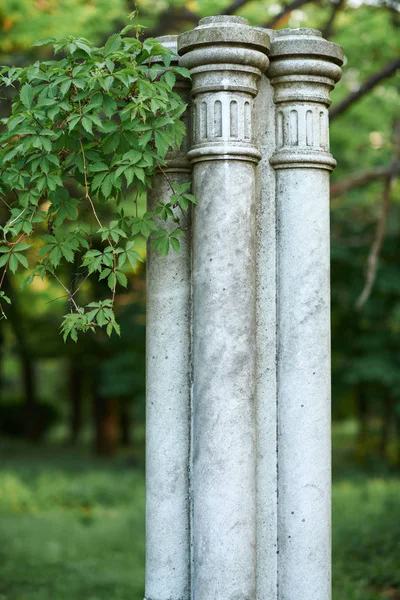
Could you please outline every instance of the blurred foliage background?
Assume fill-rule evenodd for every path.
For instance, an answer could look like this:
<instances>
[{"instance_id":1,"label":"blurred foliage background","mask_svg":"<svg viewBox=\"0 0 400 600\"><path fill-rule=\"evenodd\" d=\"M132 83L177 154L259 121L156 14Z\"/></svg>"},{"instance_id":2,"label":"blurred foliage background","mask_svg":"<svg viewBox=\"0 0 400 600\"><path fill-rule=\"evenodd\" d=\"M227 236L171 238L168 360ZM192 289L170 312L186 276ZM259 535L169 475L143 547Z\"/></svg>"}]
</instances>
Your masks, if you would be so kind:
<instances>
[{"instance_id":1,"label":"blurred foliage background","mask_svg":"<svg viewBox=\"0 0 400 600\"><path fill-rule=\"evenodd\" d=\"M179 32L194 26L200 17L219 13L244 15L251 24L273 28L313 27L344 47L346 57L343 79L332 94L331 125L332 152L339 162L332 178L332 307L334 487L334 600L361 600L400 599L400 251L400 6L397 0L295 0L280 4L272 0L191 0L137 0L146 37ZM6 293L14 300L6 321L0 321L0 600L140 600L143 596L144 531L144 391L145 281L144 270L131 274L128 291L119 298L118 311L122 329L122 339L86 336L79 344L63 344L58 332L60 317L69 309L60 289L46 279L21 290L22 276L8 276ZM97 44L126 24L127 15L136 7L126 0L0 0L0 64L24 65L46 56L47 49L30 47L34 41L44 37L85 36ZM6 116L10 102L9 91L1 89L0 116ZM73 268L63 275L76 284L83 274ZM88 301L102 291L86 287ZM4 207L0 206L0 223L6 218Z\"/></svg>"}]
</instances>

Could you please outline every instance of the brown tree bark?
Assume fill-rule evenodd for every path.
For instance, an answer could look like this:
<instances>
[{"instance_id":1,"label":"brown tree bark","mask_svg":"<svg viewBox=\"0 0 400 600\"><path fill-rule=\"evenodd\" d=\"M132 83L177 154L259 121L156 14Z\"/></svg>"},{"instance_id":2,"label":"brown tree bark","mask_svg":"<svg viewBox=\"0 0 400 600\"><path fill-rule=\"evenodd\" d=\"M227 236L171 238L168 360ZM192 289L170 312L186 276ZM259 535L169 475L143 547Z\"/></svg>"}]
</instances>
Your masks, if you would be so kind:
<instances>
[{"instance_id":1,"label":"brown tree bark","mask_svg":"<svg viewBox=\"0 0 400 600\"><path fill-rule=\"evenodd\" d=\"M381 458L386 460L388 457L390 440L392 431L395 421L395 401L393 397L387 389L383 396L383 407L382 424L380 433L379 448L379 454Z\"/></svg>"},{"instance_id":2,"label":"brown tree bark","mask_svg":"<svg viewBox=\"0 0 400 600\"><path fill-rule=\"evenodd\" d=\"M358 439L357 444L361 451L361 454L364 454L367 442L368 436L368 419L369 415L367 395L365 392L365 388L363 384L359 384L357 391L357 413L359 427L358 434Z\"/></svg>"},{"instance_id":3,"label":"brown tree bark","mask_svg":"<svg viewBox=\"0 0 400 600\"><path fill-rule=\"evenodd\" d=\"M24 391L24 404L23 415L25 436L27 440L34 442L38 441L41 436L41 429L37 407L37 395L36 384L35 365L27 340L23 327L22 320L19 310L17 299L13 293L13 288L6 273L3 284L3 289L12 301L11 305L7 305L7 315L9 323L13 330L16 340L16 348L20 362L22 379Z\"/></svg>"},{"instance_id":4,"label":"brown tree bark","mask_svg":"<svg viewBox=\"0 0 400 600\"><path fill-rule=\"evenodd\" d=\"M83 419L82 420L83 402L82 377L82 372L78 362L72 357L69 362L69 380L70 402L70 443L76 443L81 432Z\"/></svg>"},{"instance_id":5,"label":"brown tree bark","mask_svg":"<svg viewBox=\"0 0 400 600\"><path fill-rule=\"evenodd\" d=\"M129 407L127 400L122 399L120 406L120 419L121 439L121 443L123 447L128 447L131 443L131 435L130 431L131 425L131 421Z\"/></svg>"},{"instance_id":6,"label":"brown tree bark","mask_svg":"<svg viewBox=\"0 0 400 600\"><path fill-rule=\"evenodd\" d=\"M100 456L110 457L114 455L118 445L119 437L119 422L120 404L118 398L103 398L97 392L94 396L94 410L95 432L95 453Z\"/></svg>"}]
</instances>

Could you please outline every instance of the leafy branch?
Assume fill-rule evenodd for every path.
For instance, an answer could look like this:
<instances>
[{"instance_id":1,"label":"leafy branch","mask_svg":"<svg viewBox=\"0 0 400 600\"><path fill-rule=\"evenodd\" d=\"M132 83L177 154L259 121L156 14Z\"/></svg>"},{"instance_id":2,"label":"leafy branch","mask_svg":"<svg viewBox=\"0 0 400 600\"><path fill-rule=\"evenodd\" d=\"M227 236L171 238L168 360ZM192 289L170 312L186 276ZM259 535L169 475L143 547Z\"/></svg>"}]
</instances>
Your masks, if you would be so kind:
<instances>
[{"instance_id":1,"label":"leafy branch","mask_svg":"<svg viewBox=\"0 0 400 600\"><path fill-rule=\"evenodd\" d=\"M15 272L20 268L28 269L30 259L36 264L27 279L28 284L36 278L53 277L67 295L70 312L64 318L61 328L64 339L71 338L76 341L78 333L105 327L107 335L120 331L115 319L115 305L118 286L127 287L129 273L135 270L142 258L135 248L138 238L153 238L152 245L162 254L179 250L183 227L172 210L178 206L184 215L195 200L186 186L172 186L170 202L157 204L156 210L144 212L138 204L151 186L154 174L166 164L168 151L180 147L186 129L180 119L187 107L174 89L176 78L190 76L187 70L171 65L171 52L154 39L139 40L140 25L126 26L120 34L113 34L102 47L96 47L85 38L48 39L34 45L53 45L56 59L38 62L25 68L0 67L0 85L16 87L18 93L13 102L11 115L2 121L0 132L0 198L9 211L8 221L0 230L2 239L0 250L0 318L5 317L4 305L10 302L1 289L7 271ZM83 283L74 291L64 284L61 270L65 264L76 262L82 270L84 279L106 281L111 297L81 306L79 292ZM88 208L96 227L94 232L84 225ZM160 220L173 222L173 227L159 227ZM31 243L37 233L39 242ZM136 37L128 36L132 29Z\"/></svg>"}]
</instances>

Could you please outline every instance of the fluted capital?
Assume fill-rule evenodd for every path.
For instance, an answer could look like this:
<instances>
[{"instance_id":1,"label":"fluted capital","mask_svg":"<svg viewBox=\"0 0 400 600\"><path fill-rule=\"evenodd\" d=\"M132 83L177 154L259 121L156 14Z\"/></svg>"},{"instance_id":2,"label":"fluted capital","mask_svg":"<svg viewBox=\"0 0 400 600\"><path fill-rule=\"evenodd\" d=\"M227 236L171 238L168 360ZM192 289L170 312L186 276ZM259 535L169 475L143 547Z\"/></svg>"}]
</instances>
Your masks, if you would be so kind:
<instances>
[{"instance_id":1,"label":"fluted capital","mask_svg":"<svg viewBox=\"0 0 400 600\"><path fill-rule=\"evenodd\" d=\"M322 38L321 32L311 29L288 29L275 32L272 42L268 74L274 89L274 101L276 105L276 151L271 162L276 169L309 168L332 170L337 163L329 152L329 123L328 108L331 102L330 93L341 76L341 66L343 62L343 52L341 47Z\"/></svg>"}]
</instances>

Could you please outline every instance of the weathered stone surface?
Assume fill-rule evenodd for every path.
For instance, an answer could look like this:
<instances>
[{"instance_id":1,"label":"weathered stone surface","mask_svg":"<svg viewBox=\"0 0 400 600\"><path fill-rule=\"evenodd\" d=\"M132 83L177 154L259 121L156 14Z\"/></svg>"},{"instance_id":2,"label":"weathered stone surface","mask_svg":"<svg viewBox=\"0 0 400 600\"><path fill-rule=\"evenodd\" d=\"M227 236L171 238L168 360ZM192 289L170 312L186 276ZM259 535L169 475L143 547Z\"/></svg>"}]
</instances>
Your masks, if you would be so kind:
<instances>
[{"instance_id":1,"label":"weathered stone surface","mask_svg":"<svg viewBox=\"0 0 400 600\"><path fill-rule=\"evenodd\" d=\"M161 256L149 246L147 253L147 308L146 359L147 363L146 392L146 585L145 595L147 600L187 600L190 595L189 482L190 408L191 369L190 364L190 234L188 230L182 239L180 253L171 252L166 256ZM168 178L162 172L155 176L152 189L148 196L149 209L153 210L160 201L168 201L171 195L170 182L182 183L190 180L190 166L186 157L189 139L180 150L169 154L167 166L163 169ZM189 92L189 83L183 79L177 81L176 89L187 101ZM166 46L176 50L176 36L168 36L160 39ZM160 222L160 228L176 228L172 223Z\"/></svg>"},{"instance_id":2,"label":"weathered stone surface","mask_svg":"<svg viewBox=\"0 0 400 600\"><path fill-rule=\"evenodd\" d=\"M180 36L178 44L182 65L191 68L193 103L193 144L188 156L194 165L193 176L194 192L198 200L193 225L193 462L192 480L193 500L193 555L192 596L198 600L217 598L243 600L255 597L256 580L255 379L255 327L256 323L255 262L255 166L261 156L254 144L253 125L253 101L262 70L267 67L268 35L249 27L242 18L203 19L197 29Z\"/></svg>"},{"instance_id":3,"label":"weathered stone surface","mask_svg":"<svg viewBox=\"0 0 400 600\"><path fill-rule=\"evenodd\" d=\"M192 182L199 205L195 208L191 234L186 236L181 253L162 258L149 250L148 280L147 505L147 568L146 597L150 600L330 600L330 489L329 174L336 164L329 150L328 95L341 76L342 50L311 29L273 31L250 27L243 18L221 16L202 19L197 28L178 37L180 64L192 70L192 125L184 147L169 157L168 176L178 182L190 179L189 160L193 167ZM168 182L159 174L149 199L150 205L169 197ZM185 82L178 81L182 95L188 92ZM173 48L175 37L167 37L163 42ZM271 39L270 66L265 76Z\"/></svg>"},{"instance_id":4,"label":"weathered stone surface","mask_svg":"<svg viewBox=\"0 0 400 600\"><path fill-rule=\"evenodd\" d=\"M329 255L329 172L336 164L329 151L328 112L329 92L340 77L341 51L337 45L324 41L314 30L283 30L275 36L271 49L271 65L268 73L274 86L276 109L276 151L271 161L276 170L277 230L277 357L278 441L278 600L329 600L331 596L331 513L330 418L330 308Z\"/></svg>"},{"instance_id":5,"label":"weathered stone surface","mask_svg":"<svg viewBox=\"0 0 400 600\"><path fill-rule=\"evenodd\" d=\"M273 88L264 74L260 81L258 94L255 100L254 120L255 124L255 142L261 153L261 159L256 169L256 416L257 508L257 600L276 600L277 586L277 499L276 372L276 261L275 171L269 162L275 150L275 118L273 98Z\"/></svg>"}]
</instances>

